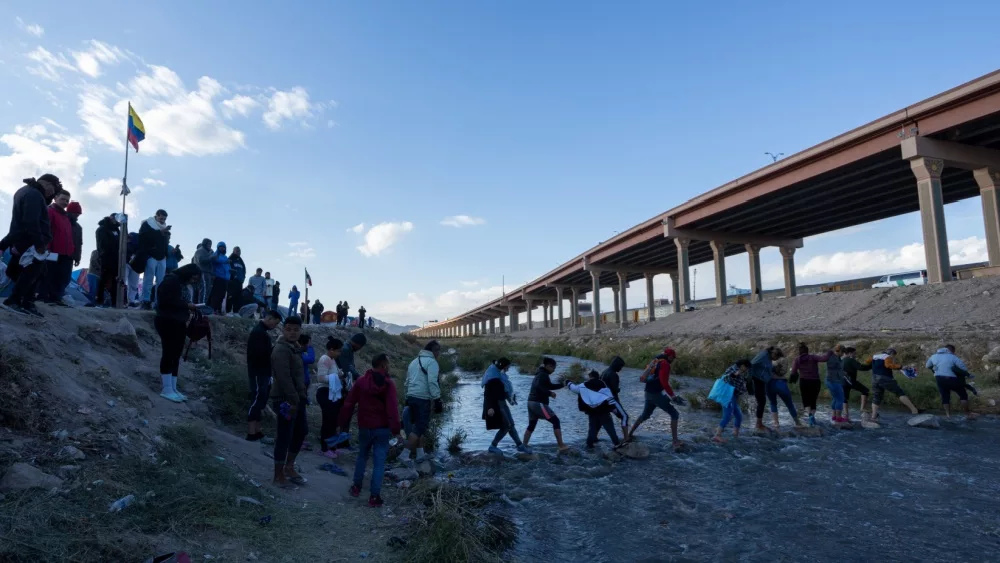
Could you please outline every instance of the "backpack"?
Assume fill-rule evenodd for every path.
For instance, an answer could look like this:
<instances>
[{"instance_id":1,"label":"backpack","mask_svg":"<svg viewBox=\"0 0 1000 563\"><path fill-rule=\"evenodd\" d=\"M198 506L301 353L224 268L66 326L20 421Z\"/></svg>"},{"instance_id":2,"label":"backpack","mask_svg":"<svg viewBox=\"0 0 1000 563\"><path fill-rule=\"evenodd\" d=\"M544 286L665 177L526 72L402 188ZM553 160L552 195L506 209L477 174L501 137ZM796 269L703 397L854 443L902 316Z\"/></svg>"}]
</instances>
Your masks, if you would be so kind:
<instances>
[{"instance_id":1,"label":"backpack","mask_svg":"<svg viewBox=\"0 0 1000 563\"><path fill-rule=\"evenodd\" d=\"M655 374L660 364L661 360L657 359L652 359L647 365L644 369L639 379L641 383L646 383L650 376Z\"/></svg>"}]
</instances>

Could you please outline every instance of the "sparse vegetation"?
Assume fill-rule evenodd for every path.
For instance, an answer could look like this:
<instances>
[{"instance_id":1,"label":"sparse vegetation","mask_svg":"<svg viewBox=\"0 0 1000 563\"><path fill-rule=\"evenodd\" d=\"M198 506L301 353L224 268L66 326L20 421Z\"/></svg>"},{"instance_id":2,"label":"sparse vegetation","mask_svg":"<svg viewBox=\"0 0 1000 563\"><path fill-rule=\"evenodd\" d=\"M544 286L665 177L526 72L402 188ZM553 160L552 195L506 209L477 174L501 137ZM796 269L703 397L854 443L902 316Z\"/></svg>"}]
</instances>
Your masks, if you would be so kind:
<instances>
[{"instance_id":1,"label":"sparse vegetation","mask_svg":"<svg viewBox=\"0 0 1000 563\"><path fill-rule=\"evenodd\" d=\"M583 382L586 378L588 371L580 362L574 362L569 367L563 377L564 380L579 384Z\"/></svg>"},{"instance_id":2,"label":"sparse vegetation","mask_svg":"<svg viewBox=\"0 0 1000 563\"><path fill-rule=\"evenodd\" d=\"M44 376L36 373L29 369L25 361L20 356L12 355L8 349L0 349L0 426L18 430L34 430L42 432L48 431L49 407L38 393L32 391Z\"/></svg>"},{"instance_id":3,"label":"sparse vegetation","mask_svg":"<svg viewBox=\"0 0 1000 563\"><path fill-rule=\"evenodd\" d=\"M448 446L447 448L449 453L456 454L460 452L463 444L467 438L467 433L463 428L459 428L448 438Z\"/></svg>"}]
</instances>

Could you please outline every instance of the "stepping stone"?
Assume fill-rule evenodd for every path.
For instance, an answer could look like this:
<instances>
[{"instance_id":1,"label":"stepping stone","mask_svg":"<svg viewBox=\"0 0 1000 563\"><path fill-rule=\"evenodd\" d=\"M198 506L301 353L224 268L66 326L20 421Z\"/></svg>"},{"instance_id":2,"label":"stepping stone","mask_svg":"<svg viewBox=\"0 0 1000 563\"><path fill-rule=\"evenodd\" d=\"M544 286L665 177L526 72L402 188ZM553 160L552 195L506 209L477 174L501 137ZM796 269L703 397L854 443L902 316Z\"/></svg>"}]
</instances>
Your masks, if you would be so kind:
<instances>
[{"instance_id":1,"label":"stepping stone","mask_svg":"<svg viewBox=\"0 0 1000 563\"><path fill-rule=\"evenodd\" d=\"M936 416L931 414L922 414L911 417L907 422L910 427L914 427L936 429L940 429L940 422Z\"/></svg>"},{"instance_id":2,"label":"stepping stone","mask_svg":"<svg viewBox=\"0 0 1000 563\"><path fill-rule=\"evenodd\" d=\"M861 423L862 428L867 429L879 429L882 427L879 423L868 420L863 420Z\"/></svg>"}]
</instances>

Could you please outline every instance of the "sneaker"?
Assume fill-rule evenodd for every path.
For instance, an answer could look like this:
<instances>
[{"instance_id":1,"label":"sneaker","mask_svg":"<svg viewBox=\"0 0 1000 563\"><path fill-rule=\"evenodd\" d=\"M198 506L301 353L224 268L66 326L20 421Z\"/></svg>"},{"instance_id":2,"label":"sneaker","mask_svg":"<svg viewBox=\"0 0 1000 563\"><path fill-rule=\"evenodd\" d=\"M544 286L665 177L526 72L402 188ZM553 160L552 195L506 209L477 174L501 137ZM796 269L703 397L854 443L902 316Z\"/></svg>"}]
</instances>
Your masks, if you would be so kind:
<instances>
[{"instance_id":1,"label":"sneaker","mask_svg":"<svg viewBox=\"0 0 1000 563\"><path fill-rule=\"evenodd\" d=\"M808 417L809 422L809 426L816 426L816 422L815 415L809 415L809 419Z\"/></svg>"},{"instance_id":2,"label":"sneaker","mask_svg":"<svg viewBox=\"0 0 1000 563\"><path fill-rule=\"evenodd\" d=\"M359 497L361 492L361 486L357 485L352 485L349 491L349 494L353 497Z\"/></svg>"},{"instance_id":3,"label":"sneaker","mask_svg":"<svg viewBox=\"0 0 1000 563\"><path fill-rule=\"evenodd\" d=\"M160 396L172 402L179 403L184 402L182 398L175 393L171 392L160 393Z\"/></svg>"},{"instance_id":4,"label":"sneaker","mask_svg":"<svg viewBox=\"0 0 1000 563\"><path fill-rule=\"evenodd\" d=\"M370 507L377 508L381 508L384 503L380 495L372 495L369 499L368 503Z\"/></svg>"},{"instance_id":5,"label":"sneaker","mask_svg":"<svg viewBox=\"0 0 1000 563\"><path fill-rule=\"evenodd\" d=\"M495 446L491 446L488 448L488 452L494 454L500 455L502 456L503 455L503 451L499 448Z\"/></svg>"},{"instance_id":6,"label":"sneaker","mask_svg":"<svg viewBox=\"0 0 1000 563\"><path fill-rule=\"evenodd\" d=\"M529 447L522 444L522 445L517 446L517 451L521 453L529 454L533 454L533 450Z\"/></svg>"},{"instance_id":7,"label":"sneaker","mask_svg":"<svg viewBox=\"0 0 1000 563\"><path fill-rule=\"evenodd\" d=\"M1 307L9 311L17 313L24 315L29 315L30 313L24 309L18 304L13 303L9 303L5 301L0 306Z\"/></svg>"},{"instance_id":8,"label":"sneaker","mask_svg":"<svg viewBox=\"0 0 1000 563\"><path fill-rule=\"evenodd\" d=\"M44 318L44 315L38 310L34 303L22 306L21 309L26 313L40 318Z\"/></svg>"}]
</instances>

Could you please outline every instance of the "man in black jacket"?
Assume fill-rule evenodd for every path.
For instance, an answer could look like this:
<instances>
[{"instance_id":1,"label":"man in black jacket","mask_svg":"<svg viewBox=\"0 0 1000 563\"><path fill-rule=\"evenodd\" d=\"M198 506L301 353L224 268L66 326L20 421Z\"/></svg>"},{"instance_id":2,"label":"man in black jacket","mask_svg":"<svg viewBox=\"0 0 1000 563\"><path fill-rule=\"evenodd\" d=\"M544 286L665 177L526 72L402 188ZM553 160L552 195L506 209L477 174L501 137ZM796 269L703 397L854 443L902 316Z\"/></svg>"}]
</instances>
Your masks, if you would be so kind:
<instances>
[{"instance_id":1,"label":"man in black jacket","mask_svg":"<svg viewBox=\"0 0 1000 563\"><path fill-rule=\"evenodd\" d=\"M244 262L241 257L241 250L239 246L235 246L232 251L229 258L230 266L230 278L227 289L226 308L226 313L238 313L240 308L244 303L242 302L241 295L243 284L246 278L246 267Z\"/></svg>"},{"instance_id":2,"label":"man in black jacket","mask_svg":"<svg viewBox=\"0 0 1000 563\"><path fill-rule=\"evenodd\" d=\"M96 306L103 306L105 299L105 292L110 290L112 307L117 307L118 290L120 225L114 215L110 215L99 222L96 232L96 241L99 260L101 267L96 297Z\"/></svg>"},{"instance_id":3,"label":"man in black jacket","mask_svg":"<svg viewBox=\"0 0 1000 563\"><path fill-rule=\"evenodd\" d=\"M47 206L54 194L63 188L59 178L51 174L45 174L37 179L29 178L24 180L25 185L14 194L12 205L12 214L9 233L6 239L11 246L12 257L19 258L30 250L40 254L45 253L52 237ZM2 303L9 309L17 312L42 316L34 304L38 281L45 268L43 261L35 259L26 260L26 264L22 267L19 260L11 260L7 275L16 280L11 295Z\"/></svg>"},{"instance_id":4,"label":"man in black jacket","mask_svg":"<svg viewBox=\"0 0 1000 563\"><path fill-rule=\"evenodd\" d=\"M273 344L269 332L275 328L281 321L280 313L273 310L268 312L250 333L247 346L247 362L250 406L248 413L248 432L246 440L251 441L258 441L264 437L261 428L261 412L266 407L270 390L271 368L271 355Z\"/></svg>"},{"instance_id":5,"label":"man in black jacket","mask_svg":"<svg viewBox=\"0 0 1000 563\"><path fill-rule=\"evenodd\" d=\"M623 432L627 433L628 414L625 411L619 398L620 388L620 380L619 373L625 365L624 360L619 356L615 356L612 360L608 368L603 371L600 378L602 382L606 385L611 392L614 400L618 404L618 408L611 411L621 420L623 427Z\"/></svg>"},{"instance_id":6,"label":"man in black jacket","mask_svg":"<svg viewBox=\"0 0 1000 563\"><path fill-rule=\"evenodd\" d=\"M523 444L528 446L533 432L539 419L544 419L552 425L554 435L557 441L558 450L562 451L568 448L563 441L560 420L556 414L549 405L549 399L556 396L555 391L562 388L564 384L551 382L550 376L556 369L556 360L545 356L535 375L530 388L527 405L528 415L528 426L524 433Z\"/></svg>"},{"instance_id":7,"label":"man in black jacket","mask_svg":"<svg viewBox=\"0 0 1000 563\"><path fill-rule=\"evenodd\" d=\"M167 212L161 209L155 215L143 222L139 230L139 242L135 260L140 265L146 266L143 272L142 309L151 309L152 291L155 286L162 282L166 272L166 256L169 239L168 235L170 227L166 225Z\"/></svg>"}]
</instances>

